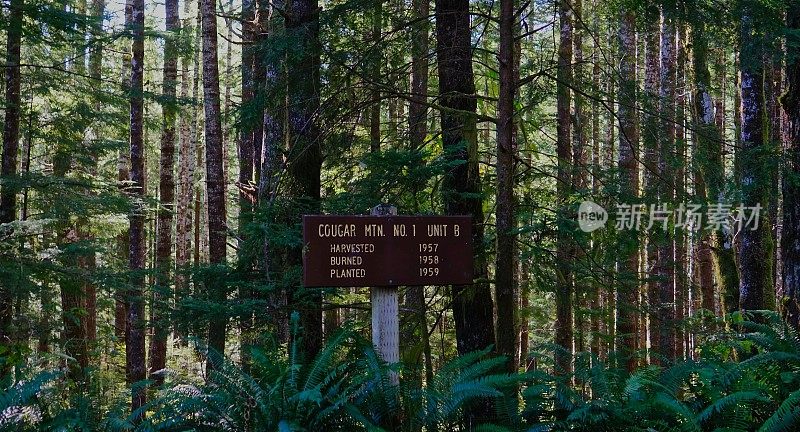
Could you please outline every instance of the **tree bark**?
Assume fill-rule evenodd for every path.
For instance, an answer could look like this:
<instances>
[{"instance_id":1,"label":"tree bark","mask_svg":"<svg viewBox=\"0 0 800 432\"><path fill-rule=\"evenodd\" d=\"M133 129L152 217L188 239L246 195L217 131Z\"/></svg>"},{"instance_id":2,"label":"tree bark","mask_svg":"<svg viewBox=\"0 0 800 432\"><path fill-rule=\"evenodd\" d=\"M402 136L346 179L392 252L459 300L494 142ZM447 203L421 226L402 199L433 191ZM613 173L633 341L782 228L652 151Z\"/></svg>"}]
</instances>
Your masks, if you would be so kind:
<instances>
[{"instance_id":1,"label":"tree bark","mask_svg":"<svg viewBox=\"0 0 800 432\"><path fill-rule=\"evenodd\" d=\"M222 268L226 260L226 244L227 234L223 151L217 43L216 4L214 0L202 0L202 36L203 82L205 122L206 178L209 258L209 262L217 267L211 271L215 276L204 282L211 300L219 304L216 308L222 309L226 299L225 280L222 276ZM227 316L217 313L210 317L208 336L208 347L209 351L206 366L207 376L216 368L216 364L224 356Z\"/></svg>"},{"instance_id":2,"label":"tree bark","mask_svg":"<svg viewBox=\"0 0 800 432\"><path fill-rule=\"evenodd\" d=\"M638 164L639 132L637 117L636 50L635 13L629 10L622 13L618 37L621 57L620 66L619 106L618 110L619 128L619 139L620 203L633 203L639 193L639 169ZM638 300L637 289L639 285L639 240L637 231L631 229L618 232L617 255L619 261L617 318L616 323L616 335L619 340L617 350L628 371L633 371L637 364L636 354L638 321Z\"/></svg>"},{"instance_id":3,"label":"tree bark","mask_svg":"<svg viewBox=\"0 0 800 432\"><path fill-rule=\"evenodd\" d=\"M748 4L742 12L741 39L742 46L740 66L741 74L741 184L744 207L761 206L761 215L757 229L743 228L740 234L741 244L739 255L741 266L741 278L739 288L740 301L739 305L742 310L757 310L766 308L766 291L772 289L772 243L771 222L765 210L769 207L769 172L767 168L766 151L768 144L764 142L764 125L765 115L763 86L764 74L762 57L763 49L763 37L756 23L753 6Z\"/></svg>"},{"instance_id":4,"label":"tree bark","mask_svg":"<svg viewBox=\"0 0 800 432\"><path fill-rule=\"evenodd\" d=\"M193 132L196 128L197 109L193 106L181 111L180 116L178 187L175 236L175 301L177 305L189 292L189 281L188 268L191 262L192 226L192 212L190 208L194 193L195 147ZM181 59L181 89L180 96L182 100L186 100L190 97L189 89L192 78L189 72L189 63L194 60L188 55L183 55ZM185 16L184 27L189 29L190 23L188 2L186 0L184 8ZM176 330L176 336L183 338L186 336L185 328L180 328ZM191 99L196 100L196 92L192 92Z\"/></svg>"},{"instance_id":5,"label":"tree bark","mask_svg":"<svg viewBox=\"0 0 800 432\"><path fill-rule=\"evenodd\" d=\"M19 146L19 135L21 104L20 81L20 60L24 0L12 0L10 4L10 12L8 17L7 44L5 76L5 111L3 135L3 146L1 174L5 178L17 176L17 161ZM8 280L0 282L0 344L11 347L14 341L12 324L13 320L13 300L14 286ZM0 224L10 223L16 219L17 197L18 188L5 183L0 192ZM10 364L3 362L0 366L0 384L10 382Z\"/></svg>"},{"instance_id":6,"label":"tree bark","mask_svg":"<svg viewBox=\"0 0 800 432\"><path fill-rule=\"evenodd\" d=\"M782 300L784 320L796 329L800 329L800 183L797 178L800 174L800 49L794 37L787 41L787 63L786 68L788 87L786 94L781 98L781 104L788 118L789 140L785 153L786 164L784 168L782 185L783 191L783 229L781 242L783 291L784 295ZM794 31L800 30L800 2L791 2L787 14L788 28Z\"/></svg>"},{"instance_id":7,"label":"tree bark","mask_svg":"<svg viewBox=\"0 0 800 432\"><path fill-rule=\"evenodd\" d=\"M584 95L585 91L575 91L572 98L574 111L571 117L573 129L572 138L571 179L573 192L580 196L587 196L588 178L588 140L589 124L587 120L586 103ZM586 272L579 272L577 266L573 272L573 280L574 302L573 308L574 320L574 351L580 353L586 350L586 339L587 329L586 317L588 309L587 300L588 277ZM583 35L588 28L584 16L582 0L572 0L571 4L573 9L574 21L572 32L574 63L572 67L574 85L578 88L583 89L588 88L585 77ZM573 261L577 263L585 260L585 252L589 247L588 236L577 230L573 230L574 235L573 244Z\"/></svg>"},{"instance_id":8,"label":"tree bark","mask_svg":"<svg viewBox=\"0 0 800 432\"><path fill-rule=\"evenodd\" d=\"M131 412L136 412L146 402L146 393L143 387L136 384L146 378L145 353L144 278L145 258L146 254L144 229L145 219L144 127L143 120L144 109L143 90L144 42L144 0L131 0L131 16L130 27L132 35L130 89L130 193L133 200L134 207L130 215L129 242L129 265L131 273L130 287L126 297L127 306L126 333L126 377L132 388ZM145 413L140 413L135 416L138 421Z\"/></svg>"},{"instance_id":9,"label":"tree bark","mask_svg":"<svg viewBox=\"0 0 800 432\"><path fill-rule=\"evenodd\" d=\"M601 154L601 146L600 103L601 87L600 83L601 75L601 68L600 61L601 47L599 39L594 39L591 58L592 70L592 94L596 96L591 100L591 126L592 160L591 172L592 176L592 195L596 197L600 196L603 180L603 168ZM604 306L600 292L602 284L595 282L590 292L590 301L589 306L592 311L590 318L590 332L591 336L590 351L597 359L602 355L601 325L602 313ZM592 31L599 35L599 12L595 6L592 15ZM592 249L600 249L604 247L601 235L595 235L592 244ZM602 263L598 266L594 266L593 270L599 270L603 272ZM604 277L602 272L600 278Z\"/></svg>"},{"instance_id":10,"label":"tree bark","mask_svg":"<svg viewBox=\"0 0 800 432\"><path fill-rule=\"evenodd\" d=\"M686 33L684 24L679 23L678 27L676 63L675 116L675 176L675 197L679 203L686 199L686 172L684 168L686 164L686 133L685 129L686 109L685 87L686 83L685 74L686 56L685 37ZM676 359L685 359L688 352L688 333L684 331L684 320L689 314L689 278L687 277L688 261L686 228L682 227L675 227L675 264L674 268L675 280L675 311L676 333Z\"/></svg>"},{"instance_id":11,"label":"tree bark","mask_svg":"<svg viewBox=\"0 0 800 432\"><path fill-rule=\"evenodd\" d=\"M286 121L289 144L287 161L288 169L288 194L293 201L291 220L293 224L298 222L301 214L315 214L320 212L320 197L322 156L317 114L319 106L320 88L319 8L316 0L299 0L289 4L285 23L287 34L299 43L300 55L290 61L287 68L288 107ZM322 300L321 291L317 289L305 289L292 293L292 306L300 310L300 323L303 329L303 351L307 359L313 358L322 347ZM300 247L290 247L287 265L302 266L302 251Z\"/></svg>"},{"instance_id":12,"label":"tree bark","mask_svg":"<svg viewBox=\"0 0 800 432\"><path fill-rule=\"evenodd\" d=\"M663 131L660 142L658 166L663 183L659 195L660 202L669 205L674 204L676 176L674 167L683 165L676 162L675 153L676 125L675 104L677 73L676 75L677 61L675 20L676 10L670 5L666 4L662 6L661 45L661 69L659 99L659 108ZM674 234L671 227L664 233L662 243L658 245L658 254L661 266L658 276L658 308L655 320L661 325L657 330L658 346L657 355L669 361L676 360L675 287L676 276L675 243Z\"/></svg>"},{"instance_id":13,"label":"tree bark","mask_svg":"<svg viewBox=\"0 0 800 432\"><path fill-rule=\"evenodd\" d=\"M371 105L369 112L369 126L370 148L371 153L380 151L381 137L381 94L377 84L381 79L381 64L383 61L381 40L383 12L383 0L375 0L371 15L371 27L370 42L372 45L372 50L370 73L373 84L373 88L370 92Z\"/></svg>"},{"instance_id":14,"label":"tree bark","mask_svg":"<svg viewBox=\"0 0 800 432\"><path fill-rule=\"evenodd\" d=\"M514 143L514 100L516 85L514 74L514 0L500 0L500 7L499 86L497 132L497 154L496 235L495 294L497 305L497 353L507 356L507 367L509 372L515 372L518 367L516 360L518 323L517 282L515 275L516 261L514 177L516 149Z\"/></svg>"},{"instance_id":15,"label":"tree bark","mask_svg":"<svg viewBox=\"0 0 800 432\"><path fill-rule=\"evenodd\" d=\"M695 87L694 101L695 131L697 140L695 160L695 164L699 169L701 196L711 206L723 201L724 171L722 155L723 136L715 121L714 106L710 92L711 80L707 59L708 45L704 22L698 22L692 28L692 46ZM703 308L713 313L715 309L713 275L716 274L722 293L735 292L738 283L733 251L729 235L722 228L711 234L706 230L701 231L700 262L702 301ZM737 302L734 294L728 301L733 305Z\"/></svg>"},{"instance_id":16,"label":"tree bark","mask_svg":"<svg viewBox=\"0 0 800 432\"><path fill-rule=\"evenodd\" d=\"M437 59L439 78L439 93L442 107L441 114L442 139L444 151L448 161L463 161L445 173L442 185L445 213L451 215L472 215L474 265L473 278L476 282L470 285L452 287L452 303L458 353L464 354L485 348L495 343L493 305L490 289L487 283L487 257L483 247L484 227L484 216L480 194L480 176L478 167L476 108L477 109L470 37L469 0L437 0L435 4Z\"/></svg>"},{"instance_id":17,"label":"tree bark","mask_svg":"<svg viewBox=\"0 0 800 432\"><path fill-rule=\"evenodd\" d=\"M412 0L412 14L417 23L412 27L411 48L411 99L408 113L410 145L411 151L418 151L424 147L427 135L427 113L429 63L428 59L429 39L429 0ZM408 288L406 301L413 309L413 316L415 332L414 337L415 342L422 344L422 355L418 355L413 364L420 364L421 357L424 356L426 379L428 381L433 375L430 343L428 331L426 299L424 286L412 286ZM422 385L421 371L417 382ZM415 194L420 193L415 189Z\"/></svg>"},{"instance_id":18,"label":"tree bark","mask_svg":"<svg viewBox=\"0 0 800 432\"><path fill-rule=\"evenodd\" d=\"M160 197L156 245L156 284L153 291L151 314L153 333L150 344L150 373L156 385L162 384L164 379L163 374L157 373L166 367L167 339L169 331L169 325L167 321L167 313L171 299L170 278L172 266L172 228L175 203L175 180L174 176L177 105L176 97L178 56L177 49L177 40L180 24L178 0L166 0L165 6L166 14L166 35L164 43L164 56L162 102L162 124L159 191Z\"/></svg>"},{"instance_id":19,"label":"tree bark","mask_svg":"<svg viewBox=\"0 0 800 432\"><path fill-rule=\"evenodd\" d=\"M644 92L642 100L643 120L642 136L644 172L644 188L643 195L648 206L658 206L662 180L662 174L659 169L659 138L662 133L658 110L659 100L660 56L659 35L659 16L657 4L650 4L645 11L645 73ZM650 344L649 357L651 364L660 364L660 339L657 335L662 324L658 320L658 291L663 265L659 252L659 245L664 241L662 227L655 223L647 233L647 246L645 250L645 266L648 303L642 305L646 313ZM642 338L642 344L645 345L646 338ZM645 319L644 315L640 318Z\"/></svg>"},{"instance_id":20,"label":"tree bark","mask_svg":"<svg viewBox=\"0 0 800 432\"><path fill-rule=\"evenodd\" d=\"M241 55L242 105L242 125L238 147L239 169L238 185L239 193L239 216L238 220L239 244L239 266L249 269L254 267L253 251L247 250L248 245L246 231L246 227L252 222L254 205L257 197L256 183L254 181L254 126L261 122L261 116L254 116L248 113L254 111L255 85L254 79L255 71L255 59L256 21L256 7L255 0L244 0L242 4L242 51ZM249 367L249 345L252 344L251 333L253 317L252 311L244 311L239 321L241 362L245 368ZM252 290L247 287L241 287L239 293L241 302L248 302L253 296Z\"/></svg>"},{"instance_id":21,"label":"tree bark","mask_svg":"<svg viewBox=\"0 0 800 432\"><path fill-rule=\"evenodd\" d=\"M569 375L572 369L573 339L573 313L572 309L573 283L573 257L572 236L565 221L569 219L568 199L572 192L570 162L572 157L571 142L571 108L570 104L572 79L573 24L572 19L572 6L567 0L561 0L559 4L559 12L560 34L558 55L557 88L557 202L560 224L556 240L557 280L555 301L556 305L555 342L557 349L554 360L556 373Z\"/></svg>"}]
</instances>

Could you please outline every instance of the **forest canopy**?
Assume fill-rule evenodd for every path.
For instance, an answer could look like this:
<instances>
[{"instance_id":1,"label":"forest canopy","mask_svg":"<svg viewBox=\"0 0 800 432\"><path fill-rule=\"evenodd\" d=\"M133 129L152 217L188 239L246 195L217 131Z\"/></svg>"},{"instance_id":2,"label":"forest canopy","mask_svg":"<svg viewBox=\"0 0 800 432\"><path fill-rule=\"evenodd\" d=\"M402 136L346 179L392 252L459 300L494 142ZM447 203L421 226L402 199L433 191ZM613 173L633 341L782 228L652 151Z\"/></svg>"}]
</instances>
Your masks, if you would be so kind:
<instances>
[{"instance_id":1,"label":"forest canopy","mask_svg":"<svg viewBox=\"0 0 800 432\"><path fill-rule=\"evenodd\" d=\"M407 431L800 431L800 1L796 0L220 0L1 0L0 7L2 160L0 166L0 430ZM409 286L318 286L302 276L331 269L330 278L362 277L364 258L376 245L344 244L330 248L330 266L304 266L303 215L462 216L452 229L472 234L455 261L434 242L419 245L419 276L425 283L459 273L461 280ZM355 225L319 225L319 237L356 238ZM444 226L427 235L446 237Z\"/></svg>"}]
</instances>

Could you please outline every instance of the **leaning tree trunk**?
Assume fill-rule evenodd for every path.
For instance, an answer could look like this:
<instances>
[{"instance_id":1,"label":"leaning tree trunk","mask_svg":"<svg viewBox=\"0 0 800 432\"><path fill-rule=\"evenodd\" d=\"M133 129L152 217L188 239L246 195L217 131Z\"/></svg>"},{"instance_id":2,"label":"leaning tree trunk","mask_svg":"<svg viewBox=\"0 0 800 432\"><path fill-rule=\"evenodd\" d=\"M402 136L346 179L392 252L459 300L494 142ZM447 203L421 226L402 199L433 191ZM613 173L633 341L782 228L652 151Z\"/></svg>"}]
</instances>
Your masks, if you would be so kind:
<instances>
[{"instance_id":1,"label":"leaning tree trunk","mask_svg":"<svg viewBox=\"0 0 800 432\"><path fill-rule=\"evenodd\" d=\"M226 217L223 150L217 45L216 4L214 0L202 0L202 36L203 82L205 124L206 176L209 263L220 267L213 269L212 273L221 277L211 277L204 282L211 300L219 304L225 302L225 281L221 267L226 262ZM206 366L207 374L216 369L216 364L224 356L227 317L214 315L210 320L208 334L208 356Z\"/></svg>"},{"instance_id":2,"label":"leaning tree trunk","mask_svg":"<svg viewBox=\"0 0 800 432\"><path fill-rule=\"evenodd\" d=\"M143 271L145 267L145 202L144 135L143 115L144 111L143 86L144 46L144 0L131 0L131 19L130 26L132 33L130 89L130 192L135 204L130 216L129 239L129 266L131 273L130 285L126 298L127 307L126 332L126 374L128 382L132 384L131 397L131 412L137 412L146 402L146 391L139 383L146 378L145 356L145 344L144 287L145 281ZM135 416L139 419L145 415L141 413Z\"/></svg>"},{"instance_id":3,"label":"leaning tree trunk","mask_svg":"<svg viewBox=\"0 0 800 432\"><path fill-rule=\"evenodd\" d=\"M622 15L618 34L621 58L620 66L619 105L618 113L619 127L619 150L620 202L628 204L637 199L639 191L639 174L638 161L639 133L636 106L637 89L636 76L636 35L635 31L636 19L634 11L626 11ZM628 371L633 371L637 364L636 356L638 319L639 253L639 240L637 230L629 229L618 232L617 255L619 261L617 318L616 323L616 334L619 341L617 349Z\"/></svg>"},{"instance_id":4,"label":"leaning tree trunk","mask_svg":"<svg viewBox=\"0 0 800 432\"><path fill-rule=\"evenodd\" d=\"M176 131L175 130L177 112L176 99L177 75L177 38L180 27L178 0L166 0L165 6L166 14L166 36L164 46L162 125L159 192L160 196L156 245L156 282L153 292L151 312L153 331L150 348L150 373L156 385L163 383L163 373L157 373L166 367L167 338L169 330L167 314L171 297L170 280L172 262L171 257L173 240L172 235L172 226L175 203L175 180L174 176Z\"/></svg>"},{"instance_id":5,"label":"leaning tree trunk","mask_svg":"<svg viewBox=\"0 0 800 432\"><path fill-rule=\"evenodd\" d=\"M10 4L10 10L7 34L7 43L5 81L5 111L3 139L2 167L0 173L5 179L17 175L17 159L19 136L21 99L20 88L20 65L21 43L23 16L23 0L13 0ZM12 330L14 287L9 278L0 281L0 345L12 346L13 340ZM0 193L0 224L10 223L16 219L17 197L18 188L7 183L2 185ZM10 379L10 365L4 362L0 368L0 385Z\"/></svg>"},{"instance_id":6,"label":"leaning tree trunk","mask_svg":"<svg viewBox=\"0 0 800 432\"><path fill-rule=\"evenodd\" d=\"M320 94L320 62L318 0L299 0L289 4L285 30L292 39L298 42L300 55L290 60L287 69L288 106L286 123L290 143L287 166L289 176L287 191L292 201L293 209L290 217L292 224L298 223L301 213L315 214L320 212L320 198L322 153L317 114ZM293 306L300 309L300 323L303 329L303 350L306 358L312 358L322 347L322 300L321 291L317 289L305 289L292 293ZM288 252L288 265L302 266L302 251L300 247L292 247Z\"/></svg>"},{"instance_id":7,"label":"leaning tree trunk","mask_svg":"<svg viewBox=\"0 0 800 432\"><path fill-rule=\"evenodd\" d=\"M514 143L514 100L516 85L514 74L514 0L501 0L500 7L499 87L497 133L497 158L496 233L495 294L497 305L497 351L508 358L507 368L511 373L517 370L516 358L518 325L517 284L515 275L516 249L515 228L514 170L516 149Z\"/></svg>"},{"instance_id":8,"label":"leaning tree trunk","mask_svg":"<svg viewBox=\"0 0 800 432\"><path fill-rule=\"evenodd\" d=\"M788 118L789 130L789 141L786 150L786 163L783 174L783 229L781 241L783 289L784 295L783 299L785 320L796 329L800 329L800 184L797 180L800 176L800 47L795 43L787 43L787 63L786 68L788 84L787 92L780 100ZM787 15L788 27L795 31L800 30L800 2L791 2Z\"/></svg>"},{"instance_id":9,"label":"leaning tree trunk","mask_svg":"<svg viewBox=\"0 0 800 432\"><path fill-rule=\"evenodd\" d=\"M572 51L573 47L572 34L572 6L565 0L559 3L560 38L558 55L557 85L557 194L559 219L568 218L568 202L572 186L570 164L572 155L571 142L571 110L570 103L572 79ZM558 230L556 247L557 279L555 300L556 304L556 317L554 341L557 346L554 360L556 373L569 375L571 371L573 335L573 316L572 305L573 283L573 251L571 234L566 228L566 224L562 223Z\"/></svg>"},{"instance_id":10,"label":"leaning tree trunk","mask_svg":"<svg viewBox=\"0 0 800 432\"><path fill-rule=\"evenodd\" d=\"M437 0L435 5L437 56L441 110L442 139L445 152L451 161L462 161L445 173L442 186L444 204L446 213L452 215L472 215L474 260L473 279L480 282L463 286L452 286L452 303L458 353L464 354L489 347L495 343L493 312L493 304L489 286L485 281L487 277L487 258L483 247L484 227L484 217L480 195L480 177L478 165L476 110L476 101L470 37L469 0Z\"/></svg>"},{"instance_id":11,"label":"leaning tree trunk","mask_svg":"<svg viewBox=\"0 0 800 432\"><path fill-rule=\"evenodd\" d=\"M765 118L763 85L764 75L762 56L763 48L763 36L755 24L754 12L747 7L742 14L741 35L742 51L740 64L742 101L741 124L741 184L744 207L753 207L760 206L761 213L757 228L743 226L740 234L741 244L739 259L741 277L739 289L740 301L739 305L742 310L756 310L766 308L767 290L772 290L772 242L771 223L766 211L769 206L770 193L769 192L770 182L767 156L765 151L768 145L764 139L764 122Z\"/></svg>"}]
</instances>

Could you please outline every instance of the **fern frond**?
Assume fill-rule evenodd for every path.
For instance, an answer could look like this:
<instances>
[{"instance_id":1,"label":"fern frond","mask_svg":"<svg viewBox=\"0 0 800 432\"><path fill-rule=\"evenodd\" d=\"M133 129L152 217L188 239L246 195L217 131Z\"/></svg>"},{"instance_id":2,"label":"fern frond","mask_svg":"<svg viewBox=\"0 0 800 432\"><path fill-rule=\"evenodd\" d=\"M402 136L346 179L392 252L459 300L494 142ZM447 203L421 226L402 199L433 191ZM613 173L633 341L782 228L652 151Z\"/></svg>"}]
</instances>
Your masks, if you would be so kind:
<instances>
[{"instance_id":1,"label":"fern frond","mask_svg":"<svg viewBox=\"0 0 800 432\"><path fill-rule=\"evenodd\" d=\"M754 391L739 391L741 392L732 393L717 400L698 414L695 418L696 422L703 423L710 419L714 414L719 414L724 412L731 407L744 408L748 403L759 402L769 402L769 399L760 392Z\"/></svg>"},{"instance_id":2,"label":"fern frond","mask_svg":"<svg viewBox=\"0 0 800 432\"><path fill-rule=\"evenodd\" d=\"M765 422L758 431L760 432L788 432L800 429L800 389L790 394L781 404L778 408Z\"/></svg>"}]
</instances>

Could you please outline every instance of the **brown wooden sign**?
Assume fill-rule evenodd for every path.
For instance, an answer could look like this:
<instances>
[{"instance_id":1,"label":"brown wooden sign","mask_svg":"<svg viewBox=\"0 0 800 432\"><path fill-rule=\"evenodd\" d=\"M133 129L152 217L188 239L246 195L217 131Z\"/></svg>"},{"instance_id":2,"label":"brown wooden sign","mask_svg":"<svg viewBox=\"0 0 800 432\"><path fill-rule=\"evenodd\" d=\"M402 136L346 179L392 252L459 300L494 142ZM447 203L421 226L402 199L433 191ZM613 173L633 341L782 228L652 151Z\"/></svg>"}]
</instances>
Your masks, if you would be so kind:
<instances>
[{"instance_id":1,"label":"brown wooden sign","mask_svg":"<svg viewBox=\"0 0 800 432\"><path fill-rule=\"evenodd\" d=\"M344 216L308 215L303 217L304 263L304 285L310 287L360 287L375 286L472 284L473 264L471 221L470 216Z\"/></svg>"}]
</instances>

